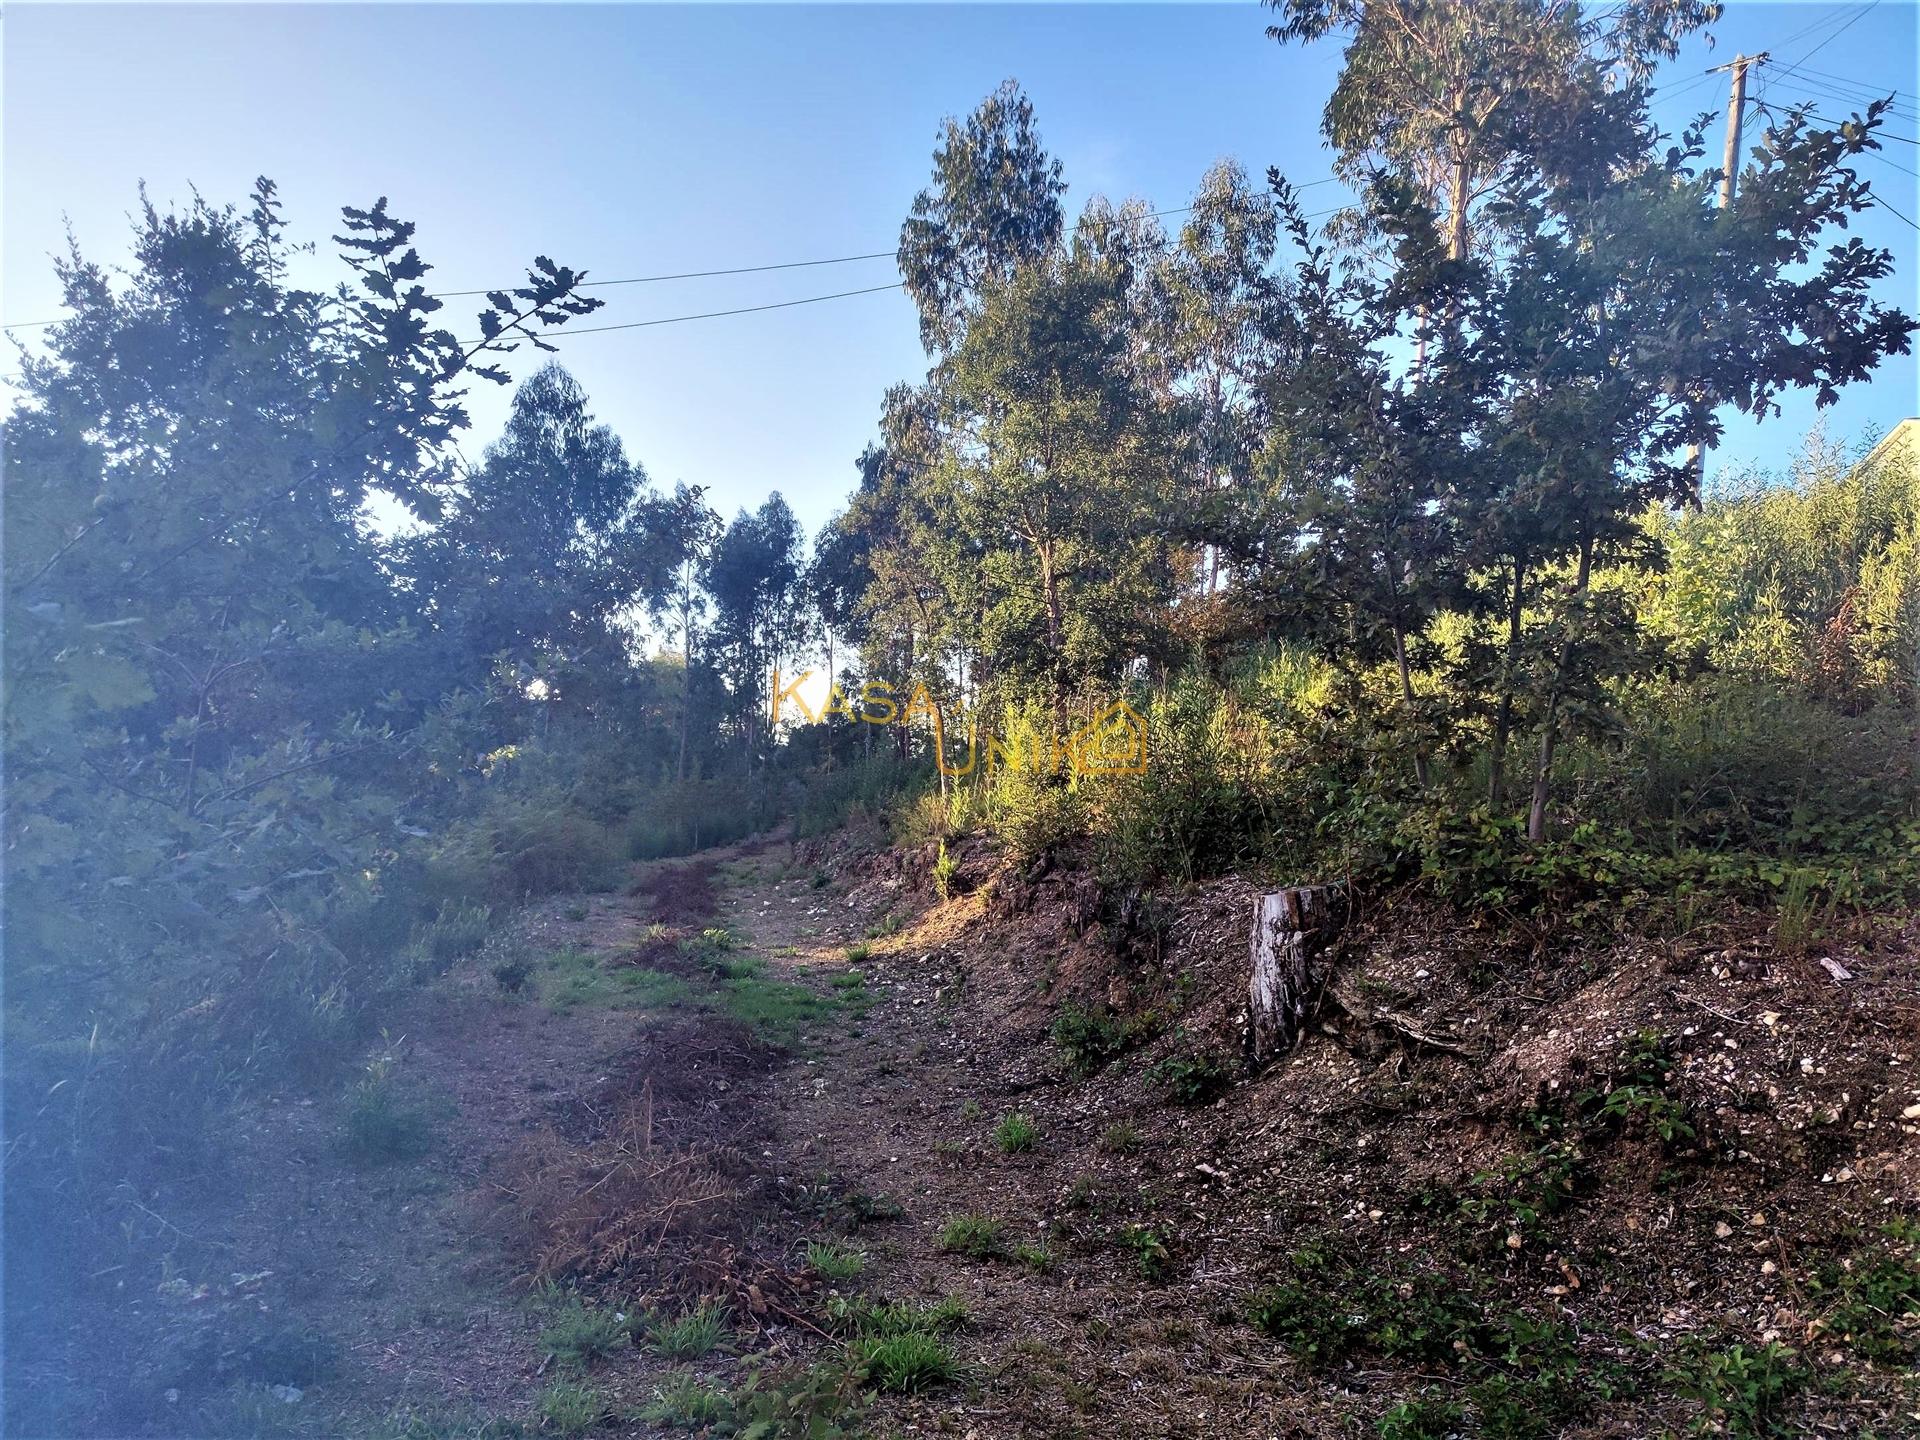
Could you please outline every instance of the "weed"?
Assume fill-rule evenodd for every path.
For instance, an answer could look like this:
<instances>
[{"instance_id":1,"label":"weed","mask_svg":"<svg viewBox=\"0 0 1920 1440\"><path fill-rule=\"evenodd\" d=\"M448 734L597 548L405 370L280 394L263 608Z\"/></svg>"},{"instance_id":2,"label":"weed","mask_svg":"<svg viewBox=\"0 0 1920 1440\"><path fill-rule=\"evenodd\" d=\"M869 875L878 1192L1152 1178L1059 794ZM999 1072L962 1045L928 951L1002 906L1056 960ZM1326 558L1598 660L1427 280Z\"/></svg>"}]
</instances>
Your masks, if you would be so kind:
<instances>
[{"instance_id":1,"label":"weed","mask_svg":"<svg viewBox=\"0 0 1920 1440\"><path fill-rule=\"evenodd\" d=\"M564 1436L578 1435L596 1426L606 1417L609 1408L606 1394L596 1386L574 1380L557 1380L541 1393L537 1407L543 1425Z\"/></svg>"},{"instance_id":2,"label":"weed","mask_svg":"<svg viewBox=\"0 0 1920 1440\"><path fill-rule=\"evenodd\" d=\"M370 1063L361 1079L348 1094L343 1123L343 1145L348 1157L360 1164L387 1164L418 1158L431 1146L431 1127L425 1112L399 1098L391 1074L393 1059L389 1054Z\"/></svg>"},{"instance_id":3,"label":"weed","mask_svg":"<svg viewBox=\"0 0 1920 1440\"><path fill-rule=\"evenodd\" d=\"M724 1307L710 1300L672 1321L654 1320L648 1325L648 1344L659 1355L672 1360L690 1360L702 1358L719 1346L727 1330Z\"/></svg>"},{"instance_id":4,"label":"weed","mask_svg":"<svg viewBox=\"0 0 1920 1440\"><path fill-rule=\"evenodd\" d=\"M1377 1432L1381 1440L1447 1440L1461 1433L1461 1427L1466 1418L1464 1410L1455 1402L1433 1398L1422 1398L1399 1402L1383 1414L1377 1423Z\"/></svg>"},{"instance_id":5,"label":"weed","mask_svg":"<svg viewBox=\"0 0 1920 1440\"><path fill-rule=\"evenodd\" d=\"M654 1398L640 1409L640 1418L650 1423L671 1428L696 1429L714 1425L726 1418L731 1408L726 1392L703 1382L691 1372L679 1371L667 1376L656 1386Z\"/></svg>"},{"instance_id":6,"label":"weed","mask_svg":"<svg viewBox=\"0 0 1920 1440\"><path fill-rule=\"evenodd\" d=\"M866 1254L860 1250L825 1241L808 1241L805 1252L806 1262L815 1273L830 1281L843 1282L855 1279L865 1270Z\"/></svg>"},{"instance_id":7,"label":"weed","mask_svg":"<svg viewBox=\"0 0 1920 1440\"><path fill-rule=\"evenodd\" d=\"M847 1210L857 1225L893 1221L905 1218L905 1209L898 1201L889 1196L858 1191L847 1196L845 1202Z\"/></svg>"},{"instance_id":8,"label":"weed","mask_svg":"<svg viewBox=\"0 0 1920 1440\"><path fill-rule=\"evenodd\" d=\"M1164 1280L1170 1272L1173 1258L1168 1242L1170 1237L1155 1227L1137 1224L1128 1226L1122 1233L1122 1243L1133 1256L1137 1270L1144 1278L1157 1283Z\"/></svg>"},{"instance_id":9,"label":"weed","mask_svg":"<svg viewBox=\"0 0 1920 1440\"><path fill-rule=\"evenodd\" d=\"M855 1433L847 1424L857 1416L860 1378L849 1365L818 1364L802 1369L772 1372L755 1367L736 1387L731 1398L732 1413L727 1419L735 1435L749 1440L853 1440Z\"/></svg>"},{"instance_id":10,"label":"weed","mask_svg":"<svg viewBox=\"0 0 1920 1440\"><path fill-rule=\"evenodd\" d=\"M1023 1242L1015 1246L1012 1253L1015 1261L1038 1273L1048 1273L1054 1268L1056 1261L1051 1251L1043 1245Z\"/></svg>"},{"instance_id":11,"label":"weed","mask_svg":"<svg viewBox=\"0 0 1920 1440\"><path fill-rule=\"evenodd\" d=\"M1214 1057L1196 1053L1171 1057L1153 1066L1150 1074L1163 1088L1169 1099L1182 1106L1195 1107L1209 1102L1225 1091L1232 1084L1233 1072L1230 1066Z\"/></svg>"},{"instance_id":12,"label":"weed","mask_svg":"<svg viewBox=\"0 0 1920 1440\"><path fill-rule=\"evenodd\" d=\"M568 1301L541 1335L541 1344L548 1356L564 1365L579 1369L631 1345L639 1323L624 1312L607 1308L590 1309L576 1299Z\"/></svg>"},{"instance_id":13,"label":"weed","mask_svg":"<svg viewBox=\"0 0 1920 1440\"><path fill-rule=\"evenodd\" d=\"M1679 1395L1698 1402L1706 1411L1693 1424L1695 1434L1717 1433L1752 1440L1791 1433L1781 1412L1785 1402L1802 1387L1807 1377L1792 1351L1774 1342L1755 1348L1736 1343L1718 1350L1696 1341L1663 1376Z\"/></svg>"},{"instance_id":14,"label":"weed","mask_svg":"<svg viewBox=\"0 0 1920 1440\"><path fill-rule=\"evenodd\" d=\"M961 1120L972 1121L980 1119L984 1113L983 1107L977 1099L970 1097L962 1101L959 1110Z\"/></svg>"},{"instance_id":15,"label":"weed","mask_svg":"<svg viewBox=\"0 0 1920 1440\"><path fill-rule=\"evenodd\" d=\"M905 1301L878 1301L834 1296L825 1306L828 1323L835 1333L857 1338L882 1337L918 1332L934 1336L969 1327L972 1317L959 1297L949 1296L932 1305L921 1305Z\"/></svg>"},{"instance_id":16,"label":"weed","mask_svg":"<svg viewBox=\"0 0 1920 1440\"><path fill-rule=\"evenodd\" d=\"M1064 1054L1070 1072L1078 1078L1088 1078L1130 1047L1138 1039L1133 1030L1111 1014L1068 1003L1057 1015L1050 1029L1051 1039Z\"/></svg>"},{"instance_id":17,"label":"weed","mask_svg":"<svg viewBox=\"0 0 1920 1440\"><path fill-rule=\"evenodd\" d=\"M815 890L825 889L830 883L831 879L829 872L823 868L818 868L811 874L811 888Z\"/></svg>"},{"instance_id":18,"label":"weed","mask_svg":"<svg viewBox=\"0 0 1920 1440\"><path fill-rule=\"evenodd\" d=\"M1843 1341L1859 1356L1896 1365L1908 1365L1920 1350L1920 1328L1913 1325L1913 1317L1920 1316L1920 1225L1897 1220L1883 1231L1887 1242L1864 1247L1840 1262L1822 1267L1809 1288L1828 1303L1815 1325L1819 1331Z\"/></svg>"},{"instance_id":19,"label":"weed","mask_svg":"<svg viewBox=\"0 0 1920 1440\"><path fill-rule=\"evenodd\" d=\"M489 907L449 901L440 906L433 921L415 927L411 947L433 974L444 972L452 962L479 949L485 943L491 924L492 912Z\"/></svg>"},{"instance_id":20,"label":"weed","mask_svg":"<svg viewBox=\"0 0 1920 1440\"><path fill-rule=\"evenodd\" d=\"M518 995L524 990L534 971L534 961L523 945L513 945L492 965L490 973L502 992L509 995Z\"/></svg>"},{"instance_id":21,"label":"weed","mask_svg":"<svg viewBox=\"0 0 1920 1440\"><path fill-rule=\"evenodd\" d=\"M590 917L590 906L583 904L576 904L567 906L564 912L564 919L576 923L583 922Z\"/></svg>"},{"instance_id":22,"label":"weed","mask_svg":"<svg viewBox=\"0 0 1920 1440\"><path fill-rule=\"evenodd\" d=\"M1023 1112L1015 1112L1002 1117L993 1130L994 1142L1003 1153L1014 1154L1031 1150L1037 1141L1038 1130L1031 1117Z\"/></svg>"},{"instance_id":23,"label":"weed","mask_svg":"<svg viewBox=\"0 0 1920 1440\"><path fill-rule=\"evenodd\" d=\"M847 947L845 951L845 957L849 964L856 965L863 964L872 957L872 947L863 941Z\"/></svg>"},{"instance_id":24,"label":"weed","mask_svg":"<svg viewBox=\"0 0 1920 1440\"><path fill-rule=\"evenodd\" d=\"M922 1332L911 1331L899 1334L856 1341L850 1347L850 1362L853 1369L871 1387L891 1393L913 1393L954 1380L958 1373L958 1363L952 1352L941 1340Z\"/></svg>"},{"instance_id":25,"label":"weed","mask_svg":"<svg viewBox=\"0 0 1920 1440\"><path fill-rule=\"evenodd\" d=\"M952 897L953 880L959 868L959 861L949 853L944 840L939 843L938 853L931 871L937 893L943 901Z\"/></svg>"},{"instance_id":26,"label":"weed","mask_svg":"<svg viewBox=\"0 0 1920 1440\"><path fill-rule=\"evenodd\" d=\"M938 1239L938 1248L944 1252L962 1255L975 1260L989 1260L1001 1258L1005 1254L1004 1221L976 1215L962 1215L949 1218L942 1226Z\"/></svg>"},{"instance_id":27,"label":"weed","mask_svg":"<svg viewBox=\"0 0 1920 1440\"><path fill-rule=\"evenodd\" d=\"M1142 1142L1140 1132L1129 1122L1122 1121L1109 1125L1103 1132L1100 1143L1102 1149L1114 1154L1128 1154L1138 1150Z\"/></svg>"}]
</instances>

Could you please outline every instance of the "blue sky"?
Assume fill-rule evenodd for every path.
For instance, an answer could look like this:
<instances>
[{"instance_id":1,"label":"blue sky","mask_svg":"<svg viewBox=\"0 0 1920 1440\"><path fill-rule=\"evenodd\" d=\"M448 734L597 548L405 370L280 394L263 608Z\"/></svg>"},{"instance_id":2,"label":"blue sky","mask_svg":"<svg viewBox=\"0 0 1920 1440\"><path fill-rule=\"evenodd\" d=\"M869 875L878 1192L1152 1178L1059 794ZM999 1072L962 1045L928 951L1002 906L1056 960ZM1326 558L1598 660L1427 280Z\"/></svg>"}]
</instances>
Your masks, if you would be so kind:
<instances>
[{"instance_id":1,"label":"blue sky","mask_svg":"<svg viewBox=\"0 0 1920 1440\"><path fill-rule=\"evenodd\" d=\"M338 278L327 242L339 206L387 195L395 213L414 220L437 288L465 289L514 281L524 260L542 252L606 279L891 250L910 199L927 178L938 124L1015 75L1034 98L1044 141L1064 162L1074 210L1093 192L1180 206L1213 160L1233 156L1256 176L1275 163L1300 182L1329 174L1317 122L1338 65L1338 47L1281 48L1262 35L1269 15L1252 0L1221 4L1112 6L8 6L4 24L4 322L58 314L50 263L69 224L94 259L119 260L140 180L159 202L243 200L256 173L276 178L297 237L322 242L308 281ZM924 371L911 304L897 290L772 312L579 337L561 355L657 483L703 483L726 512L782 489L811 529L843 501L887 384ZM1819 75L1761 69L1752 93L1776 104L1842 77L1917 93L1914 0L1842 5L1731 3L1709 49L1698 37L1666 72L1663 119L1725 104L1724 77L1703 78L1704 67L1759 48ZM894 270L888 260L605 290L599 325L760 304L889 283ZM1827 423L1841 437L1920 411L1911 356L1847 393ZM1758 426L1736 417L1713 465L1782 461L1814 416L1810 400L1788 400L1784 418ZM1878 210L1857 231L1901 257L1886 298L1915 311L1920 233ZM1893 141L1865 170L1890 203L1915 220L1920 146ZM506 394L477 394L474 451L499 428ZM1309 198L1329 206L1340 189L1322 185ZM1920 137L1912 118L1892 130Z\"/></svg>"}]
</instances>

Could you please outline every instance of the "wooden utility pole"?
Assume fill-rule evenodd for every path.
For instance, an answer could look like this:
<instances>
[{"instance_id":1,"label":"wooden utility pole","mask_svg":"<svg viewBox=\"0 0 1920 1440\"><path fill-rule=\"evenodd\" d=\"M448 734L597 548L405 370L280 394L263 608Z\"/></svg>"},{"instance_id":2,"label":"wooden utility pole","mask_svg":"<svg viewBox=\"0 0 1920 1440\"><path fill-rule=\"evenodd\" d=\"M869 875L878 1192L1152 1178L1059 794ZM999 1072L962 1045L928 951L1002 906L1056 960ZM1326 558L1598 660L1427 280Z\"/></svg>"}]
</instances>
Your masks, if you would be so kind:
<instances>
[{"instance_id":1,"label":"wooden utility pole","mask_svg":"<svg viewBox=\"0 0 1920 1440\"><path fill-rule=\"evenodd\" d=\"M1767 51L1753 56L1738 55L1728 64L1714 68L1707 73L1731 70L1731 80L1727 133L1723 164L1723 175L1719 198L1720 209L1729 208L1734 201L1740 156L1747 73L1749 68L1766 62L1769 56Z\"/></svg>"},{"instance_id":2,"label":"wooden utility pole","mask_svg":"<svg viewBox=\"0 0 1920 1440\"><path fill-rule=\"evenodd\" d=\"M1748 68L1767 62L1769 51L1755 55L1738 55L1727 64L1709 69L1708 74L1731 70L1731 79L1726 138L1723 160L1723 174L1719 194L1719 209L1729 209L1735 199L1740 156ZM1704 490L1704 452L1702 444L1696 441L1689 447L1688 464L1694 475L1694 498L1697 505Z\"/></svg>"}]
</instances>

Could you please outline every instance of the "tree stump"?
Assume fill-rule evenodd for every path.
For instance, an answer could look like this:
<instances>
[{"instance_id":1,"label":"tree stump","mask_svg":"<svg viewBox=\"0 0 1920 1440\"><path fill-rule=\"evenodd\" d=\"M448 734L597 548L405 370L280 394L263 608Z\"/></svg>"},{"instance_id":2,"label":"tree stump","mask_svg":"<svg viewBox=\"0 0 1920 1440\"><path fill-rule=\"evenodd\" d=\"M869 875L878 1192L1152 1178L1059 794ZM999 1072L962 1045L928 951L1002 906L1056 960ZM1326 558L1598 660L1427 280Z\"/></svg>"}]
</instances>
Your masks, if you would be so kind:
<instances>
[{"instance_id":1,"label":"tree stump","mask_svg":"<svg viewBox=\"0 0 1920 1440\"><path fill-rule=\"evenodd\" d=\"M1309 994L1317 979L1313 966L1345 915L1345 887L1336 884L1285 889L1265 895L1256 904L1250 942L1251 971L1247 1041L1248 1059L1256 1068L1294 1045L1305 1020Z\"/></svg>"}]
</instances>

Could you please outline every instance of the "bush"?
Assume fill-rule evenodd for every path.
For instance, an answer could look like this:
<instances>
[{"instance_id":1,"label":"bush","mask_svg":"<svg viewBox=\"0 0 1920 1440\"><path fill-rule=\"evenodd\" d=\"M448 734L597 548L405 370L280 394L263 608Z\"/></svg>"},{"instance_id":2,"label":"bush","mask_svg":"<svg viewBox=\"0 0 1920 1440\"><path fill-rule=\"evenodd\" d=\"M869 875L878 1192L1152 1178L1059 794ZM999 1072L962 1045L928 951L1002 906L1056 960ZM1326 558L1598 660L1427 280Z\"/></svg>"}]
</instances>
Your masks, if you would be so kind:
<instances>
[{"instance_id":1,"label":"bush","mask_svg":"<svg viewBox=\"0 0 1920 1440\"><path fill-rule=\"evenodd\" d=\"M1124 1022L1109 1012L1090 1009L1074 1003L1064 1005L1050 1028L1051 1038L1064 1054L1070 1071L1079 1078L1088 1078L1136 1043L1144 1026Z\"/></svg>"}]
</instances>

